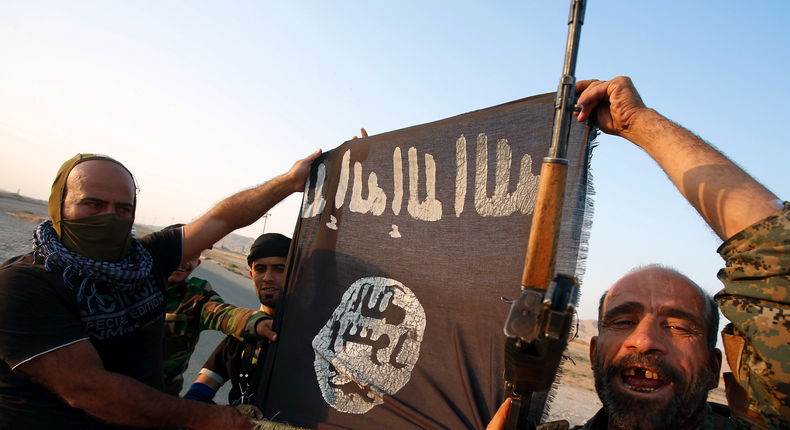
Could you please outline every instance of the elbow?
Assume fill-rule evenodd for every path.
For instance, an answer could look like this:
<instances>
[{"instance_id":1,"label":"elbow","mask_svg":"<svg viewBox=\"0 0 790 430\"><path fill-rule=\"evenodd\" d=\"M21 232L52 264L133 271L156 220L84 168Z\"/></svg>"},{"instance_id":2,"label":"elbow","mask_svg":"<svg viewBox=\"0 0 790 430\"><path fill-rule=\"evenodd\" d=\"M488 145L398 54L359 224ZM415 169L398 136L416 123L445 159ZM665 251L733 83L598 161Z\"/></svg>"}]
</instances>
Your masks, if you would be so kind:
<instances>
[{"instance_id":1,"label":"elbow","mask_svg":"<svg viewBox=\"0 0 790 430\"><path fill-rule=\"evenodd\" d=\"M101 393L96 387L80 385L81 386L73 386L59 392L58 393L60 396L70 407L88 412L92 415L106 407L110 406L106 404L110 401L105 393Z\"/></svg>"}]
</instances>

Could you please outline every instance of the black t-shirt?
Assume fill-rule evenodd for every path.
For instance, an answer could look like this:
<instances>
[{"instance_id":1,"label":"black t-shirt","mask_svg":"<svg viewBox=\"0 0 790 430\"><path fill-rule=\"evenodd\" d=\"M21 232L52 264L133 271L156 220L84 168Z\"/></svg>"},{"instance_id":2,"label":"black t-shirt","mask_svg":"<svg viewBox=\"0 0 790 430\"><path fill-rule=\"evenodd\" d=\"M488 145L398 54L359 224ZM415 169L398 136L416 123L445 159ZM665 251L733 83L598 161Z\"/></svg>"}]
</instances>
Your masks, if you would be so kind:
<instances>
[{"instance_id":1,"label":"black t-shirt","mask_svg":"<svg viewBox=\"0 0 790 430\"><path fill-rule=\"evenodd\" d=\"M202 368L210 370L232 384L228 397L228 404L234 404L242 395L243 388L253 405L260 380L260 374L269 344L268 340L263 340L258 343L250 343L242 342L231 336L227 336L218 346ZM255 358L256 348L260 342L260 349Z\"/></svg>"},{"instance_id":2,"label":"black t-shirt","mask_svg":"<svg viewBox=\"0 0 790 430\"><path fill-rule=\"evenodd\" d=\"M73 409L53 393L12 368L34 357L83 340L89 340L100 357L106 370L128 376L159 390L163 390L162 347L166 279L180 263L182 252L181 229L169 229L143 237L140 241L154 259L151 275L134 291L122 292L105 283L96 283L97 294L87 306L84 294L78 298L79 282L71 289L64 284L63 272L48 272L40 258L37 262L31 253L13 258L0 265L0 378L0 429L30 429L45 428L92 429L115 428L101 423L79 410Z\"/></svg>"}]
</instances>

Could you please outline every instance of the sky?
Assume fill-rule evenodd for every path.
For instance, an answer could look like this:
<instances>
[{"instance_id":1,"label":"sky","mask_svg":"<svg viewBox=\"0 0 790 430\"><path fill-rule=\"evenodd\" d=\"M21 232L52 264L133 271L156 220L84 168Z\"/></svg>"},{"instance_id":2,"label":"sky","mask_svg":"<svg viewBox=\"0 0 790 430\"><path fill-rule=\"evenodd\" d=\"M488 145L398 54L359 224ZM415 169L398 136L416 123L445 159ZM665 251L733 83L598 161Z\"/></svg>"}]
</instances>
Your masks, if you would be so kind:
<instances>
[{"instance_id":1,"label":"sky","mask_svg":"<svg viewBox=\"0 0 790 430\"><path fill-rule=\"evenodd\" d=\"M105 153L123 162L136 176L139 186L137 222L162 226L194 220L223 198L286 172L297 161L319 148L330 150L365 129L372 135L446 118L556 89L562 72L570 1L407 1L389 2L349 1L68 1L0 1L0 188L45 200L58 167L77 152ZM783 199L790 198L787 176L788 139L784 134L783 80L790 67L790 2L590 0L584 18L576 74L578 79L630 76L646 104L708 140ZM658 262L676 267L713 294L721 288L714 275L723 263L715 251L720 242L645 153L623 139L600 135L592 161L595 209L579 314L582 319L596 319L598 296L634 266ZM271 216L237 232L253 238L264 231L292 235L302 195L295 195L271 210Z\"/></svg>"}]
</instances>

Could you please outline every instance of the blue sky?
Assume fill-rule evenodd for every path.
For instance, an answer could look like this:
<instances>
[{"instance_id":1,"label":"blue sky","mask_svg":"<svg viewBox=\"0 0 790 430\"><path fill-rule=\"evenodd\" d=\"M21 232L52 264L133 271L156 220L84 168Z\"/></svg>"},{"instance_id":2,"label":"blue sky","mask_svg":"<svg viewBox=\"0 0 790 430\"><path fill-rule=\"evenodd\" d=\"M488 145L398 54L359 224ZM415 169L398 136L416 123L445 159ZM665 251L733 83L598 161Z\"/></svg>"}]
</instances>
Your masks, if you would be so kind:
<instances>
[{"instance_id":1,"label":"blue sky","mask_svg":"<svg viewBox=\"0 0 790 430\"><path fill-rule=\"evenodd\" d=\"M296 161L320 147L328 151L352 136L363 126L373 135L431 121L557 89L567 34L568 1L534 2L401 1L397 2L137 1L0 1L0 149L0 188L45 199L58 165L77 152L102 152L123 161L137 176L140 186L138 221L163 225L195 219L223 197L283 173ZM576 77L606 79L619 75L631 75L646 104L709 140L784 199L788 198L783 79L790 67L788 54L790 2L682 1L647 2L590 0L582 32ZM593 158L596 207L580 316L594 319L597 297L622 274L637 265L654 262L674 265L713 293L720 288L714 274L722 263L714 252L719 242L652 161L639 149L618 138L601 136ZM300 200L291 197L273 210L265 229L291 235ZM251 237L261 233L262 221L241 232Z\"/></svg>"}]
</instances>

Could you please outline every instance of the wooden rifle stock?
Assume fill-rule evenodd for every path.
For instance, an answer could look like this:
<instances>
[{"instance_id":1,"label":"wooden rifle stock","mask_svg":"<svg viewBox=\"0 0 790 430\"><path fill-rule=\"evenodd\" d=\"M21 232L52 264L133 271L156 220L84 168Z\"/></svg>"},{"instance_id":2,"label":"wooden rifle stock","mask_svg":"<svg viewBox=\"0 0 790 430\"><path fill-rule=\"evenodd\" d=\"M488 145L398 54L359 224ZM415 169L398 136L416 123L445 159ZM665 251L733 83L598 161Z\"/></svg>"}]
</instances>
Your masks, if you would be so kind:
<instances>
[{"instance_id":1,"label":"wooden rifle stock","mask_svg":"<svg viewBox=\"0 0 790 430\"><path fill-rule=\"evenodd\" d=\"M541 177L530 232L529 241L522 281L523 287L546 291L554 278L561 220L564 202L568 167L567 163L549 162L544 162L541 168Z\"/></svg>"}]
</instances>

